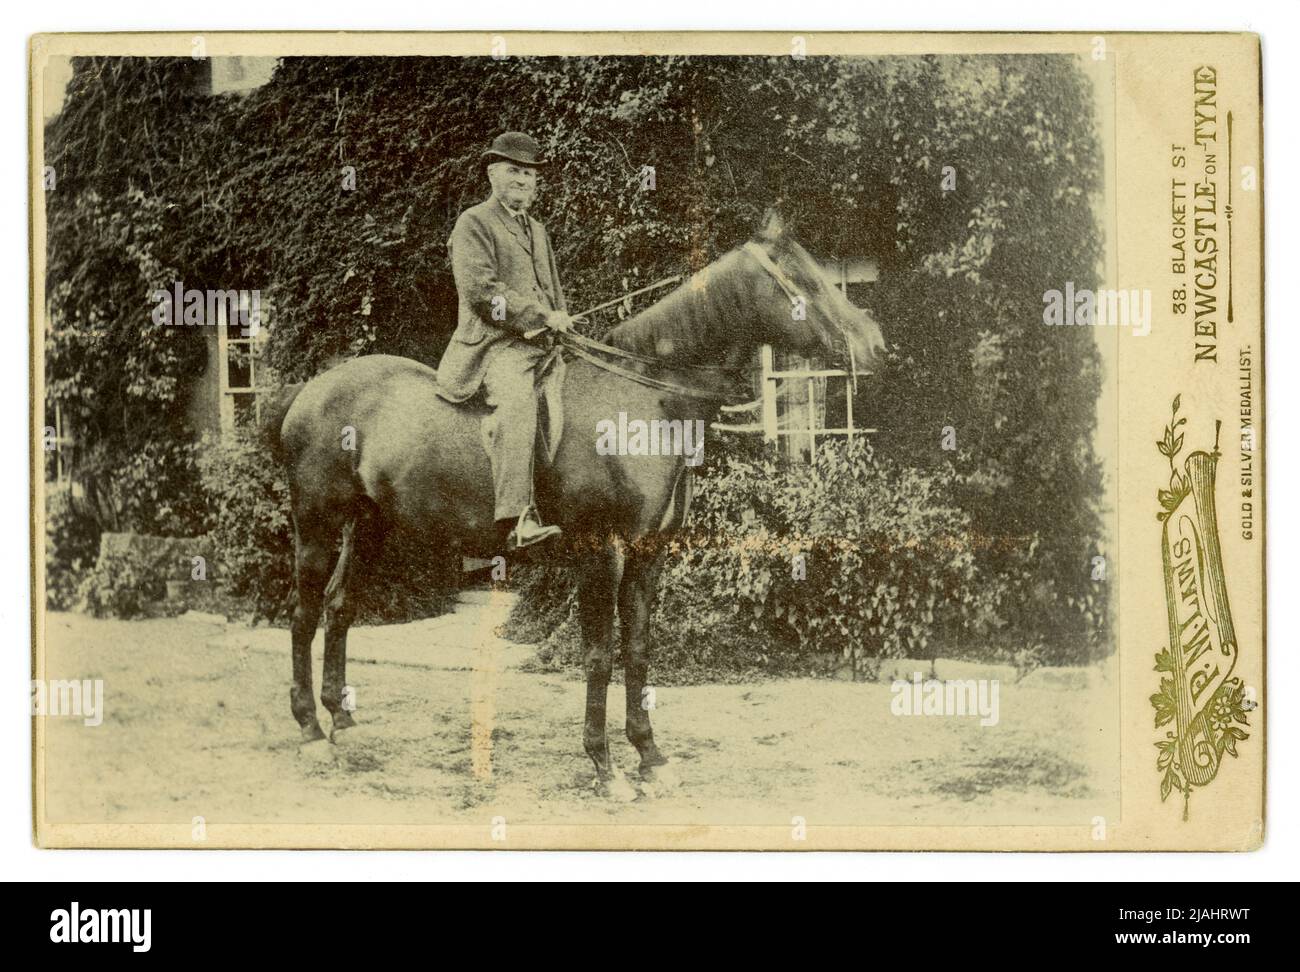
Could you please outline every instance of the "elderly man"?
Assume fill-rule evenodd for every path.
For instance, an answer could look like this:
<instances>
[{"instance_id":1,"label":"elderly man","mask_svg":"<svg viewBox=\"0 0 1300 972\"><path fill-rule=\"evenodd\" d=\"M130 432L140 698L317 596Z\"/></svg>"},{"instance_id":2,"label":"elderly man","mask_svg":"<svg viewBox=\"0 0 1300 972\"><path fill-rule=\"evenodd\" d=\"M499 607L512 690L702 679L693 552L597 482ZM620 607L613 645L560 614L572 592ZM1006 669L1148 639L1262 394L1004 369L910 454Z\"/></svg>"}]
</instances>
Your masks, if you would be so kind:
<instances>
[{"instance_id":1,"label":"elderly man","mask_svg":"<svg viewBox=\"0 0 1300 972\"><path fill-rule=\"evenodd\" d=\"M548 350L547 332L571 329L553 252L543 225L526 213L536 194L538 168L545 165L538 144L525 133L507 132L497 137L483 156L492 192L490 198L462 212L449 239L449 248L459 299L458 325L439 366L439 383L447 400L464 402L483 387L496 419L491 451L495 490L495 516L504 533L510 523L509 547L526 547L559 534L559 527L543 525L533 503L533 460L537 427L535 369Z\"/></svg>"}]
</instances>

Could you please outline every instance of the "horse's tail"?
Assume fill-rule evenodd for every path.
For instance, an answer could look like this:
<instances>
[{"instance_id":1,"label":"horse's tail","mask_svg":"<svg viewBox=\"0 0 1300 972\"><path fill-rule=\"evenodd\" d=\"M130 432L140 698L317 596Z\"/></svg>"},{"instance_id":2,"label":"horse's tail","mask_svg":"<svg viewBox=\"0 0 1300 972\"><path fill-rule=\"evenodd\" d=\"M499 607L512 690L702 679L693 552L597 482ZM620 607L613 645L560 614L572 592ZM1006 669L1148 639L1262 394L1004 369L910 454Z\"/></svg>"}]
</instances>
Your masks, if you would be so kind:
<instances>
[{"instance_id":1,"label":"horse's tail","mask_svg":"<svg viewBox=\"0 0 1300 972\"><path fill-rule=\"evenodd\" d=\"M293 384L285 385L276 392L262 409L260 415L259 432L265 445L274 457L281 462L285 459L281 434L283 422L290 408L305 385L305 381Z\"/></svg>"}]
</instances>

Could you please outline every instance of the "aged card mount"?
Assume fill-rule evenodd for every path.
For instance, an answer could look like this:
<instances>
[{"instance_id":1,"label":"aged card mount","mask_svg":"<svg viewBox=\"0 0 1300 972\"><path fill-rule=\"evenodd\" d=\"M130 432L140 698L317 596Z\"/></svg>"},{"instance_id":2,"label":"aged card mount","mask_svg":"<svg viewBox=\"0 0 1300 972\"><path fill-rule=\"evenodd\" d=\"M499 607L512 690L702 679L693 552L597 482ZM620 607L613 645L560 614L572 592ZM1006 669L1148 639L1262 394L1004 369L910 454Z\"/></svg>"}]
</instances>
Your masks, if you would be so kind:
<instances>
[{"instance_id":1,"label":"aged card mount","mask_svg":"<svg viewBox=\"0 0 1300 972\"><path fill-rule=\"evenodd\" d=\"M1263 843L1265 734L1263 200L1260 39L1248 33L1112 33L220 33L39 35L31 40L34 832L42 847L1196 851L1251 851ZM457 282L446 244L459 215L491 193L483 153L500 133L528 130L547 155L517 247L552 245L576 335L546 401L567 419L538 461L560 472L577 442L594 470L677 463L652 530L684 530L666 548L645 671L637 634L567 601L527 614L518 604L546 585L514 585L516 560L473 550L451 611L397 617L357 611L343 662L314 636L315 699L303 695L287 617L254 620L256 607L290 601L295 484L240 450L250 431L327 400L349 416L321 431L361 471L376 438L425 421L418 366L377 366L376 351L435 364L457 321ZM727 366L691 336L717 324L713 339L750 369L689 455L674 452ZM334 560L320 580L336 624L356 572ZM339 397L342 385L403 417L382 431ZM191 453L195 501L160 463ZM581 413L586 389L610 381L609 415ZM352 525L327 541L331 558L362 543ZM692 403L665 417L635 411L660 397ZM563 585L577 557L541 558ZM367 356L355 381L318 378ZM610 598L631 618L642 605L631 588ZM279 529L283 569L258 546ZM96 524L90 542L69 529L80 516ZM388 456L432 448L416 434Z\"/></svg>"}]
</instances>

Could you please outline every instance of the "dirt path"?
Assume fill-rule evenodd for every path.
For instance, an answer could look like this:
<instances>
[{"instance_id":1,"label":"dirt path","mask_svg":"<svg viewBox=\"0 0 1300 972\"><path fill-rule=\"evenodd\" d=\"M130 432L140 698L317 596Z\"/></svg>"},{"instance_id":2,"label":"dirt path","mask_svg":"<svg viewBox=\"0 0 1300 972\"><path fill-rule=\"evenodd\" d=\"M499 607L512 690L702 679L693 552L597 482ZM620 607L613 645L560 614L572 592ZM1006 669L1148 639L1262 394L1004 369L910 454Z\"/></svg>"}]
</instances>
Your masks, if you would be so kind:
<instances>
[{"instance_id":1,"label":"dirt path","mask_svg":"<svg viewBox=\"0 0 1300 972\"><path fill-rule=\"evenodd\" d=\"M802 679L752 684L658 688L653 716L657 738L684 782L679 789L619 804L592 792L592 767L580 747L584 685L576 678L519 671L533 649L503 641L494 632L510 605L483 592L467 592L455 615L407 625L353 629L348 680L356 688L362 739L317 759L304 757L288 706L289 648L286 630L246 627L193 616L126 623L55 612L48 616L48 677L105 680L104 724L88 728L75 718L49 718L46 780L49 818L61 822L166 823L203 815L208 821L304 823L482 823L500 814L517 823L788 824L795 814L821 824L1086 824L1095 814L1117 816L1116 686L1098 670L1035 673L1019 685L1002 668L999 724L982 729L977 718L895 717L888 682L861 684ZM633 775L637 754L622 736L622 687L611 686L609 733L616 762ZM940 678L974 678L990 672L940 661ZM321 639L315 645L316 685L319 691Z\"/></svg>"}]
</instances>

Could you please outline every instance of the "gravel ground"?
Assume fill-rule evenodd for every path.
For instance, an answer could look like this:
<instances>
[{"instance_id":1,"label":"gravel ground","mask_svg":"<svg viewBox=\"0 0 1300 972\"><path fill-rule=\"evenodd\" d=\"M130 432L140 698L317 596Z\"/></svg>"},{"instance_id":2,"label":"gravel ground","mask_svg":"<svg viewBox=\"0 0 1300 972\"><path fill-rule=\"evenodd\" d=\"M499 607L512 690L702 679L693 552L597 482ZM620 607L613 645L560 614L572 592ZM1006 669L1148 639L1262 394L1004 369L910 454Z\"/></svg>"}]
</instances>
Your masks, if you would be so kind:
<instances>
[{"instance_id":1,"label":"gravel ground","mask_svg":"<svg viewBox=\"0 0 1300 972\"><path fill-rule=\"evenodd\" d=\"M1039 670L1017 684L1013 671L938 660L939 678L1001 678L998 725L982 728L977 717L894 716L889 681L865 684L809 679L657 689L653 716L657 739L682 781L676 789L640 785L629 803L596 792L581 742L584 685L572 676L521 671L534 649L504 641L494 634L510 605L504 596L469 591L454 614L414 624L353 629L348 680L357 693L359 727L344 744L303 748L288 706L289 640L284 629L250 628L204 615L126 622L62 613L48 614L47 677L105 680L104 723L88 728L75 718L48 718L46 791L49 820L60 822L166 823L194 817L237 823L469 823L501 815L518 824L788 824L796 814L818 824L1086 825L1096 815L1118 818L1118 690L1111 668ZM616 761L633 777L637 756L622 734L622 687L611 687L609 736ZM322 638L314 644L317 692Z\"/></svg>"}]
</instances>

